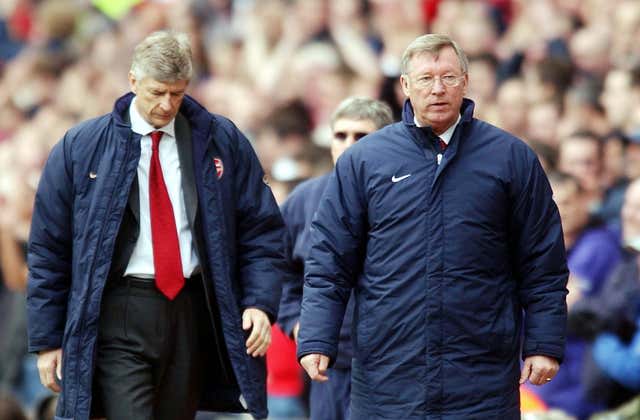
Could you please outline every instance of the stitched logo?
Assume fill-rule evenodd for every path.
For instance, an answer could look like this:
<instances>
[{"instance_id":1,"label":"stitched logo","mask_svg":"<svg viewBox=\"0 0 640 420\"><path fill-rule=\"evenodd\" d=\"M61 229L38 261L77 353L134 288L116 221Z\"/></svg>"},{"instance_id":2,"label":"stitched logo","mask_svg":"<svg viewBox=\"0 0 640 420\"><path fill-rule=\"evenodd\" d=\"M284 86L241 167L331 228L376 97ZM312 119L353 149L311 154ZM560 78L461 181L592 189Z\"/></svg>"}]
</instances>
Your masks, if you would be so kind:
<instances>
[{"instance_id":1,"label":"stitched logo","mask_svg":"<svg viewBox=\"0 0 640 420\"><path fill-rule=\"evenodd\" d=\"M391 180L394 184L395 183L399 182L411 176L411 174L407 174L399 177L393 176L392 176Z\"/></svg>"}]
</instances>

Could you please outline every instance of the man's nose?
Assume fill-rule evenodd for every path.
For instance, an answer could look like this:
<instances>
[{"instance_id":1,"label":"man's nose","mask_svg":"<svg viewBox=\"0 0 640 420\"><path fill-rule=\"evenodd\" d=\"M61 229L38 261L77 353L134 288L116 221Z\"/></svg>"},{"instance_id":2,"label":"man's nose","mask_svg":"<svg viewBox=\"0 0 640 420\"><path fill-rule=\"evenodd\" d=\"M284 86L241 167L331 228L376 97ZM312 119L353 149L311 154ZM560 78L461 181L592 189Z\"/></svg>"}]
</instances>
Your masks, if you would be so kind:
<instances>
[{"instance_id":1,"label":"man's nose","mask_svg":"<svg viewBox=\"0 0 640 420\"><path fill-rule=\"evenodd\" d=\"M170 96L168 95L163 95L160 101L160 105L161 107L164 111L168 111L172 108L171 103Z\"/></svg>"},{"instance_id":2,"label":"man's nose","mask_svg":"<svg viewBox=\"0 0 640 420\"><path fill-rule=\"evenodd\" d=\"M445 91L445 87L440 77L436 77L433 82L433 84L431 92L437 94L439 94Z\"/></svg>"}]
</instances>

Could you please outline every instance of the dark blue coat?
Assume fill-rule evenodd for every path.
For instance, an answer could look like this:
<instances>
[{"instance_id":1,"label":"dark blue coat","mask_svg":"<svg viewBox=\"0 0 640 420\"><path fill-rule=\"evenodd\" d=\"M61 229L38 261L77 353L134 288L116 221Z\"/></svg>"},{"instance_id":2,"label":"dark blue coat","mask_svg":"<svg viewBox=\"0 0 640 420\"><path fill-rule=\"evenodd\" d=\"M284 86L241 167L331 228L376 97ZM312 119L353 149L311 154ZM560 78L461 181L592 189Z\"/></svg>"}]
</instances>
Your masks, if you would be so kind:
<instances>
[{"instance_id":1,"label":"dark blue coat","mask_svg":"<svg viewBox=\"0 0 640 420\"><path fill-rule=\"evenodd\" d=\"M329 180L330 173L322 176L310 179L297 186L290 194L280 208L286 225L287 233L285 240L285 252L292 275L284 279L282 295L278 321L287 335L291 335L294 327L299 320L304 277L304 262L308 255L310 247L310 229L312 221L323 193ZM353 314L354 299L350 299L341 328L338 352L334 367L350 370L353 351L351 340L351 329Z\"/></svg>"},{"instance_id":2,"label":"dark blue coat","mask_svg":"<svg viewBox=\"0 0 640 420\"><path fill-rule=\"evenodd\" d=\"M105 282L110 269L114 245L140 156L140 135L133 133L125 118L133 94L128 94L118 100L112 113L83 123L71 129L53 149L47 162L37 191L29 247L28 315L30 351L63 348L63 380L58 412L60 418L85 419L89 417L100 303ZM227 348L240 390L216 388L217 377L207 377L207 392L215 394L218 408L237 404L240 391L251 413L257 417L266 417L265 365L263 358L253 358L246 354L246 334L241 327L241 311L248 307L259 307L275 321L280 297L280 280L284 264L282 245L283 222L270 190L264 181L260 165L248 141L229 120L209 113L191 98L185 97L180 110L191 126L194 175L206 247L206 260L215 294ZM221 179L217 177L214 157L220 158L225 166Z\"/></svg>"},{"instance_id":3,"label":"dark blue coat","mask_svg":"<svg viewBox=\"0 0 640 420\"><path fill-rule=\"evenodd\" d=\"M412 106L406 102L402 122L390 125L368 136L347 150L339 159L314 219L311 235L312 247L306 265L298 354L321 353L335 360L340 322L351 290L355 288L354 357L352 368L352 418L453 419L519 419L519 355L546 355L563 360L566 324L567 267L559 216L549 185L535 154L522 141L491 125L473 118L473 101L464 100L460 121L441 164L437 165L435 143L431 130L415 127Z\"/></svg>"}]
</instances>

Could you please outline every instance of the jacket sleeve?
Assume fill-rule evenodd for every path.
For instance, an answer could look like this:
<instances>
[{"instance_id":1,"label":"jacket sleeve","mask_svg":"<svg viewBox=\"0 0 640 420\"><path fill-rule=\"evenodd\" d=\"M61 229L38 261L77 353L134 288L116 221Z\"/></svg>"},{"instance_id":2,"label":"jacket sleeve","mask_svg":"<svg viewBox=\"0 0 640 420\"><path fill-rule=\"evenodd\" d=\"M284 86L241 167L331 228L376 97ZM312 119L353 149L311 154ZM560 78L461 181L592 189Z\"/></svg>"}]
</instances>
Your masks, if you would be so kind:
<instances>
[{"instance_id":1,"label":"jacket sleeve","mask_svg":"<svg viewBox=\"0 0 640 420\"><path fill-rule=\"evenodd\" d=\"M269 317L272 323L277 319L281 290L282 276L286 275L286 265L283 252L284 225L280 212L256 155L248 141L238 129L237 133L238 143L236 169L235 188L237 192L236 204L237 230L237 245L238 273L242 289L241 308L253 307L263 310Z\"/></svg>"},{"instance_id":2,"label":"jacket sleeve","mask_svg":"<svg viewBox=\"0 0 640 420\"><path fill-rule=\"evenodd\" d=\"M70 158L65 150L69 140L67 136L52 149L42 174L36 194L29 240L28 253L29 274L27 288L27 311L29 351L34 352L61 347L66 319L67 302L71 281L72 227L72 203L73 191Z\"/></svg>"},{"instance_id":3,"label":"jacket sleeve","mask_svg":"<svg viewBox=\"0 0 640 420\"><path fill-rule=\"evenodd\" d=\"M283 218L285 219L286 230L284 238L284 252L289 272L283 279L282 290L278 319L278 323L287 336L292 336L293 330L296 324L299 320L302 297L302 293L304 277L304 272L303 261L296 259L294 255L295 241L297 237L296 230L296 208L292 202L293 197L291 194L281 208Z\"/></svg>"},{"instance_id":4,"label":"jacket sleeve","mask_svg":"<svg viewBox=\"0 0 640 420\"><path fill-rule=\"evenodd\" d=\"M329 356L331 365L336 360L340 329L350 294L361 271L365 236L366 206L359 176L352 162L352 154L347 153L339 158L336 167L330 178L313 221L311 231L311 249L305 264L305 278L298 339L298 359L309 353L319 353Z\"/></svg>"},{"instance_id":5,"label":"jacket sleeve","mask_svg":"<svg viewBox=\"0 0 640 420\"><path fill-rule=\"evenodd\" d=\"M561 224L558 210L553 200L550 186L541 166L533 153L526 153L514 162L520 169L514 182L515 190L510 228L513 235L514 260L513 265L514 273L519 283L519 298L525 312L523 358L533 355L544 355L563 360L566 336L567 312L566 301L568 272Z\"/></svg>"}]
</instances>

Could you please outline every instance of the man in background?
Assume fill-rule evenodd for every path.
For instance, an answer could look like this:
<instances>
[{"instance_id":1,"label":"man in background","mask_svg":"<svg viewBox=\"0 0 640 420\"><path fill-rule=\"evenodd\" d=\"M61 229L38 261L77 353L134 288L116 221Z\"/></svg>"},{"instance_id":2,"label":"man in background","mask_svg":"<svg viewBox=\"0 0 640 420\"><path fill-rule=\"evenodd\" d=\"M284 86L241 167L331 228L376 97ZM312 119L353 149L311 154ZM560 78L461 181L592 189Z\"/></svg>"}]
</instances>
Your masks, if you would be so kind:
<instances>
[{"instance_id":1,"label":"man in background","mask_svg":"<svg viewBox=\"0 0 640 420\"><path fill-rule=\"evenodd\" d=\"M279 323L283 326L283 330L297 341L304 271L304 261L310 249L310 229L312 220L330 176L326 175L309 180L299 185L290 195L281 208L289 234L285 237L285 248L290 267L295 274L283 286L283 294L280 309ZM311 419L341 420L349 418L351 379L351 361L353 354L351 339L351 331L353 311L353 299L351 299L341 326L338 353L335 365L328 373L331 379L327 382L311 382L310 403ZM359 97L350 97L340 103L331 118L332 141L331 152L334 163L345 150L367 135L393 122L392 112L389 106L382 101Z\"/></svg>"}]
</instances>

